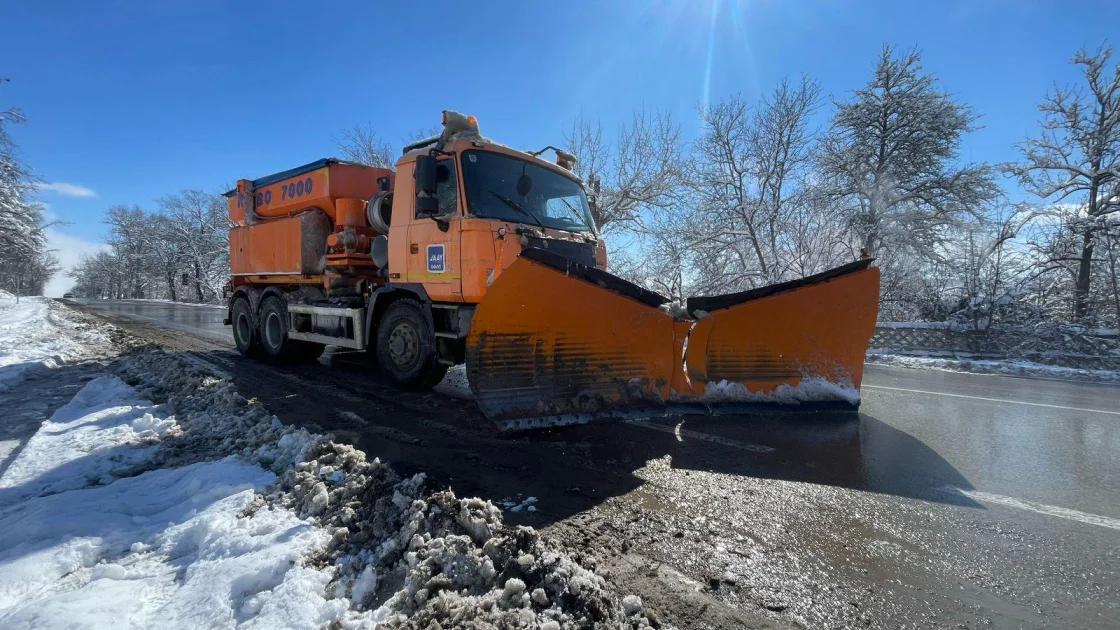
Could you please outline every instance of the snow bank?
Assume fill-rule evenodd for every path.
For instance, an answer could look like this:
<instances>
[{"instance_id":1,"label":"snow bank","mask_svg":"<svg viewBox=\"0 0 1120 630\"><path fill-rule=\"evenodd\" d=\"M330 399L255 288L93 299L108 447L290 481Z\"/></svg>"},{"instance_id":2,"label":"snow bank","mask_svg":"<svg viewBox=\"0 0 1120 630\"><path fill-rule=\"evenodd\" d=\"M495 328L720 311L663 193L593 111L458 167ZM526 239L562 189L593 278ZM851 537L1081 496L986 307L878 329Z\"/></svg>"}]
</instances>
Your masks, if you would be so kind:
<instances>
[{"instance_id":1,"label":"snow bank","mask_svg":"<svg viewBox=\"0 0 1120 630\"><path fill-rule=\"evenodd\" d=\"M277 483L243 510L246 515L272 509L313 520L329 540L324 550L304 558L304 565L323 567L330 577L321 583L326 602L345 602L348 612L335 618L343 628L371 628L382 622L399 628L456 627L465 626L581 628L585 627L638 628L649 623L640 612L627 614L621 597L608 591L602 578L529 528L506 528L499 508L478 498L459 498L451 491L428 488L423 474L401 479L390 467L351 446L282 426L260 406L246 402L227 382L214 379L160 351L146 351L121 362L120 373L146 395L167 399L176 412L177 430L169 432L153 459L168 465L231 453L252 460L281 475Z\"/></svg>"},{"instance_id":2,"label":"snow bank","mask_svg":"<svg viewBox=\"0 0 1120 630\"><path fill-rule=\"evenodd\" d=\"M921 369L932 369L945 371L1015 376L1110 383L1120 383L1120 372L1112 370L1098 370L1074 368L1043 364L1021 360L994 360L943 358L928 356L913 356L874 352L869 352L866 363L874 365L885 365Z\"/></svg>"},{"instance_id":3,"label":"snow bank","mask_svg":"<svg viewBox=\"0 0 1120 630\"><path fill-rule=\"evenodd\" d=\"M812 402L822 402L841 401L853 404L860 404L860 392L850 384L840 384L817 377L804 378L795 386L783 384L768 392L752 392L740 383L723 380L706 384L704 393L699 397L703 401L712 403L733 402L800 404Z\"/></svg>"},{"instance_id":4,"label":"snow bank","mask_svg":"<svg viewBox=\"0 0 1120 630\"><path fill-rule=\"evenodd\" d=\"M82 488L91 483L110 483L115 472L146 462L153 456L158 438L176 425L173 418L160 416L154 404L138 397L133 389L114 376L105 376L91 381L66 405L56 411L30 439L0 479L0 508L34 496Z\"/></svg>"},{"instance_id":5,"label":"snow bank","mask_svg":"<svg viewBox=\"0 0 1120 630\"><path fill-rule=\"evenodd\" d=\"M138 467L154 460L155 448L135 445L172 434L178 425L114 376L93 380L43 426L0 480L0 627L9 628L133 627L228 627L238 624L263 627L316 628L340 617L348 607L346 601L329 601L323 596L332 572L305 566L301 560L326 546L328 535L313 522L282 510L265 510L246 515L245 510L277 476L251 463L231 457L174 468L150 470L121 479L105 472L123 465Z\"/></svg>"},{"instance_id":6,"label":"snow bank","mask_svg":"<svg viewBox=\"0 0 1120 630\"><path fill-rule=\"evenodd\" d=\"M5 391L18 385L31 375L44 373L64 362L74 360L89 355L90 346L99 346L107 343L107 336L87 325L60 315L61 307L52 300L40 297L22 297L17 305L14 295L3 291L0 295L0 391Z\"/></svg>"},{"instance_id":7,"label":"snow bank","mask_svg":"<svg viewBox=\"0 0 1120 630\"><path fill-rule=\"evenodd\" d=\"M338 597L349 597L359 614L343 625L348 628L373 628L383 622L399 628L458 627L493 627L614 628L643 627L649 622L639 613L627 614L620 598L607 591L604 579L581 565L529 527L506 528L500 510L489 502L475 498L460 499L450 490L431 492L422 474L400 479L389 467L350 446L320 441L310 448L307 459L285 474L268 503L314 517L330 533L333 541L324 558L340 571L330 590Z\"/></svg>"},{"instance_id":8,"label":"snow bank","mask_svg":"<svg viewBox=\"0 0 1120 630\"><path fill-rule=\"evenodd\" d=\"M401 479L391 468L353 448L282 424L263 407L242 397L230 382L205 373L206 365L149 348L118 360L111 375L94 379L38 429L0 478L0 628L136 627L201 628L237 627L298 628L449 627L636 628L649 625L638 606L609 591L603 578L530 528L504 526L501 510L489 502L427 487L423 474ZM43 366L91 353L90 345L108 340L64 315L65 307L45 300L28 300L18 306L4 302L0 328L1 369L37 361ZM26 369L3 371L5 387L18 383Z\"/></svg>"},{"instance_id":9,"label":"snow bank","mask_svg":"<svg viewBox=\"0 0 1120 630\"><path fill-rule=\"evenodd\" d=\"M900 321L902 322L876 322L876 328L907 329L955 329L953 323L947 322L914 321L912 322Z\"/></svg>"}]
</instances>

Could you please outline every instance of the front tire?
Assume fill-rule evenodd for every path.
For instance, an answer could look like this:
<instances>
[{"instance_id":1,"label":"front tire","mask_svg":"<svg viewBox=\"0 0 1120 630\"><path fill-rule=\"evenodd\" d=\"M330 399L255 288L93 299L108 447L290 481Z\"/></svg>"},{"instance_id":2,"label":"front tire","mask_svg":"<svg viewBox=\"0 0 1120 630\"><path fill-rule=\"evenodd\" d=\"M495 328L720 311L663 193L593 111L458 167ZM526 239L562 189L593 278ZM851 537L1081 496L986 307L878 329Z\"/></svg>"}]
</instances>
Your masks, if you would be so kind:
<instances>
[{"instance_id":1,"label":"front tire","mask_svg":"<svg viewBox=\"0 0 1120 630\"><path fill-rule=\"evenodd\" d=\"M390 305L381 318L377 331L376 354L379 367L394 383L403 388L417 390L431 389L442 380L449 367L439 363L433 330L420 304L412 299L400 299Z\"/></svg>"}]
</instances>

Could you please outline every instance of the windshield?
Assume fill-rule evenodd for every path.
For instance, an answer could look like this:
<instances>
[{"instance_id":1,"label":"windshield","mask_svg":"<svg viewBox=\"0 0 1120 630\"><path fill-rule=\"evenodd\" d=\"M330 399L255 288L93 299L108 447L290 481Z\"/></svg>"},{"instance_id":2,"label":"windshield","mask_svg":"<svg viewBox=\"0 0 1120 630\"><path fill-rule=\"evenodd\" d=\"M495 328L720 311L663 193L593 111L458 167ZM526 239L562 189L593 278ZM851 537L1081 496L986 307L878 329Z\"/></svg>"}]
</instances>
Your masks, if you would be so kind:
<instances>
[{"instance_id":1,"label":"windshield","mask_svg":"<svg viewBox=\"0 0 1120 630\"><path fill-rule=\"evenodd\" d=\"M575 232L589 232L593 230L586 198L582 186L575 181L551 170L527 161L488 151L471 150L464 153L461 161L469 215L504 220Z\"/></svg>"}]
</instances>

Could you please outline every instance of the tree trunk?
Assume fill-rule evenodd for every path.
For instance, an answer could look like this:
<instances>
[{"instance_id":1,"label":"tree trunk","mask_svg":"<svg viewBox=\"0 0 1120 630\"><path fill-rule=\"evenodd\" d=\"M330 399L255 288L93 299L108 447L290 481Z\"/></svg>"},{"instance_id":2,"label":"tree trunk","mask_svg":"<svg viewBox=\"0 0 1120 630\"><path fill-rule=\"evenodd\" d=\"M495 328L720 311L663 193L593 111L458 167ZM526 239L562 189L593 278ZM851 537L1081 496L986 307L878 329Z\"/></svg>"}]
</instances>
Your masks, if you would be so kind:
<instances>
[{"instance_id":1,"label":"tree trunk","mask_svg":"<svg viewBox=\"0 0 1120 630\"><path fill-rule=\"evenodd\" d=\"M195 285L198 301L201 302L205 301L204 295L203 293L201 279L202 271L199 264L196 260L193 264L195 273Z\"/></svg>"},{"instance_id":2,"label":"tree trunk","mask_svg":"<svg viewBox=\"0 0 1120 630\"><path fill-rule=\"evenodd\" d=\"M1091 230L1086 230L1083 236L1083 248L1081 256L1075 285L1074 298L1074 316L1078 319L1088 316L1088 301L1090 286L1092 257L1094 247Z\"/></svg>"},{"instance_id":3,"label":"tree trunk","mask_svg":"<svg viewBox=\"0 0 1120 630\"><path fill-rule=\"evenodd\" d=\"M166 278L169 290L169 294L172 301L177 301L176 288L175 289L174 275L174 271L167 271Z\"/></svg>"}]
</instances>

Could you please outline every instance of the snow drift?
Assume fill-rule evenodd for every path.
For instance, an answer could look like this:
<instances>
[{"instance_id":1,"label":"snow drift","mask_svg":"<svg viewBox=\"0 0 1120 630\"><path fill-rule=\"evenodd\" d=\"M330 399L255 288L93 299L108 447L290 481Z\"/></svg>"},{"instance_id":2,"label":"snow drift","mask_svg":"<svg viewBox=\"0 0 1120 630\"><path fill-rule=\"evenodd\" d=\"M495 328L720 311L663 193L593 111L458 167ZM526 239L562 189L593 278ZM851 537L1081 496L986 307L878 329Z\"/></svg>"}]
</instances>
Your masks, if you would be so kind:
<instances>
[{"instance_id":1,"label":"snow drift","mask_svg":"<svg viewBox=\"0 0 1120 630\"><path fill-rule=\"evenodd\" d=\"M115 375L94 379L38 430L0 480L0 628L171 627L419 628L442 627L636 628L648 625L637 598L612 594L604 580L529 527L505 527L500 509L482 499L457 497L451 490L429 488L422 474L401 478L388 466L347 445L283 425L263 407L245 400L230 383L199 370L199 364L150 348L116 362Z\"/></svg>"}]
</instances>

